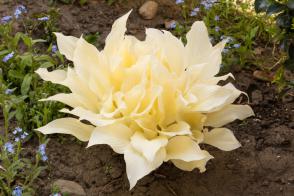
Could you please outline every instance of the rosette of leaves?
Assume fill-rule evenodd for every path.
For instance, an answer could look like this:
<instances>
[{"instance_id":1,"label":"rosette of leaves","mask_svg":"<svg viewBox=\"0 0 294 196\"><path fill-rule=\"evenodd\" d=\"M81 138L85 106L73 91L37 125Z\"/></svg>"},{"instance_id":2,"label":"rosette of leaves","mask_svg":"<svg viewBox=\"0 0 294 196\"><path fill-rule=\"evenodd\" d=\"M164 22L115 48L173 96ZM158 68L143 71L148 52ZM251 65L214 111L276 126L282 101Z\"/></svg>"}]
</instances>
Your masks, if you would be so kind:
<instances>
[{"instance_id":1,"label":"rosette of leaves","mask_svg":"<svg viewBox=\"0 0 294 196\"><path fill-rule=\"evenodd\" d=\"M294 0L255 0L255 9L257 13L264 12L269 16L274 15L275 15L276 22L277 26L281 29L283 33L282 44L285 51L287 52L288 56L287 60L284 62L285 68L286 68L293 71L294 69Z\"/></svg>"}]
</instances>

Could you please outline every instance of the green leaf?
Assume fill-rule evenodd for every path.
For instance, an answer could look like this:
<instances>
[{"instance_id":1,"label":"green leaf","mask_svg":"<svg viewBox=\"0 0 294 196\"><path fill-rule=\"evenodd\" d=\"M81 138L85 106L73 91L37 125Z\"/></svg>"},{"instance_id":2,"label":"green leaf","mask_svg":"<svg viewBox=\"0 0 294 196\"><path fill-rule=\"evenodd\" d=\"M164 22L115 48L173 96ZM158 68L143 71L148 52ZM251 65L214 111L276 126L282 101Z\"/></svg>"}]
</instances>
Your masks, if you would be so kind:
<instances>
[{"instance_id":1,"label":"green leaf","mask_svg":"<svg viewBox=\"0 0 294 196\"><path fill-rule=\"evenodd\" d=\"M32 45L36 44L37 43L43 43L48 41L41 39L34 39L36 40L32 40Z\"/></svg>"},{"instance_id":2,"label":"green leaf","mask_svg":"<svg viewBox=\"0 0 294 196\"><path fill-rule=\"evenodd\" d=\"M28 36L24 34L22 35L22 39L27 47L30 48L32 47L33 43L32 38L31 38Z\"/></svg>"},{"instance_id":3,"label":"green leaf","mask_svg":"<svg viewBox=\"0 0 294 196\"><path fill-rule=\"evenodd\" d=\"M10 69L8 72L8 76L12 78L22 79L23 78L23 74L20 72L19 71Z\"/></svg>"},{"instance_id":4,"label":"green leaf","mask_svg":"<svg viewBox=\"0 0 294 196\"><path fill-rule=\"evenodd\" d=\"M4 50L0 51L0 56L5 55L9 53L9 50Z\"/></svg>"},{"instance_id":5,"label":"green leaf","mask_svg":"<svg viewBox=\"0 0 294 196\"><path fill-rule=\"evenodd\" d=\"M40 65L42 66L39 67L43 68L47 68L55 66L54 65L54 64L50 62L46 62Z\"/></svg>"},{"instance_id":6,"label":"green leaf","mask_svg":"<svg viewBox=\"0 0 294 196\"><path fill-rule=\"evenodd\" d=\"M23 68L27 66L30 67L31 67L33 62L32 55L31 54L27 54L27 55L20 56L21 60L21 62L20 63Z\"/></svg>"},{"instance_id":7,"label":"green leaf","mask_svg":"<svg viewBox=\"0 0 294 196\"><path fill-rule=\"evenodd\" d=\"M266 12L268 9L274 2L273 0L255 0L255 9L257 13L262 12Z\"/></svg>"},{"instance_id":8,"label":"green leaf","mask_svg":"<svg viewBox=\"0 0 294 196\"><path fill-rule=\"evenodd\" d=\"M20 32L19 32L17 33L16 33L13 39L13 46L16 47L17 46L20 39L24 34Z\"/></svg>"},{"instance_id":9,"label":"green leaf","mask_svg":"<svg viewBox=\"0 0 294 196\"><path fill-rule=\"evenodd\" d=\"M24 78L21 86L21 94L23 95L27 95L28 91L29 91L32 78L32 75L31 74L27 74Z\"/></svg>"},{"instance_id":10,"label":"green leaf","mask_svg":"<svg viewBox=\"0 0 294 196\"><path fill-rule=\"evenodd\" d=\"M52 59L53 58L48 55L39 55L41 56L36 56L34 57L35 61L47 61L53 63L54 63L54 60Z\"/></svg>"},{"instance_id":11,"label":"green leaf","mask_svg":"<svg viewBox=\"0 0 294 196\"><path fill-rule=\"evenodd\" d=\"M90 34L85 36L85 40L90 43L93 44L95 44L97 41L100 35L99 32L94 33L96 34Z\"/></svg>"},{"instance_id":12,"label":"green leaf","mask_svg":"<svg viewBox=\"0 0 294 196\"><path fill-rule=\"evenodd\" d=\"M256 35L257 32L259 28L259 26L254 27L256 28L251 29L250 34L250 39L253 39Z\"/></svg>"}]
</instances>

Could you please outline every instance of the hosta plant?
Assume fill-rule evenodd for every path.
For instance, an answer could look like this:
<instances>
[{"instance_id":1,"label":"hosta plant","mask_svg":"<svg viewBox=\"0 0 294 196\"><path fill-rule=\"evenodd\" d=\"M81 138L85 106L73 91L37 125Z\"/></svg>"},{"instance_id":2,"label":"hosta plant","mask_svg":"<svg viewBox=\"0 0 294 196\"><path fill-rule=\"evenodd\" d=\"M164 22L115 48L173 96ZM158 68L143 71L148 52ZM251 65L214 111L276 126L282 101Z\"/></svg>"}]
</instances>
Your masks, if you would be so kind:
<instances>
[{"instance_id":1,"label":"hosta plant","mask_svg":"<svg viewBox=\"0 0 294 196\"><path fill-rule=\"evenodd\" d=\"M238 148L240 144L229 129L222 127L226 124L237 119L242 120L254 114L252 110L248 105L239 105L233 104L234 100L239 97L242 92L238 90L230 83L223 86L218 85L219 81L227 79L231 74L217 77L222 59L221 54L225 41L213 46L211 45L206 27L203 22L195 22L186 36L188 44L184 44L169 32L155 29L146 29L146 40L140 41L133 36L125 35L127 19L130 12L114 22L111 32L106 39L105 48L100 51L81 37L77 38L56 33L59 50L69 60L73 62L74 67L69 67L65 70L55 70L51 72L44 68L40 68L36 71L42 79L66 86L70 89L71 93L67 94L62 93L52 96L42 101L59 101L71 107L61 110L78 118L64 118L55 120L37 130L45 134L61 133L73 135L82 141L88 141L88 147L98 144L108 144L116 152L124 155L127 174L131 188L135 186L137 181L160 166L163 162L170 161L179 169L190 171L197 167L203 173L207 162L214 157L206 151L200 148L199 144L208 144L225 151L229 151Z\"/></svg>"}]
</instances>

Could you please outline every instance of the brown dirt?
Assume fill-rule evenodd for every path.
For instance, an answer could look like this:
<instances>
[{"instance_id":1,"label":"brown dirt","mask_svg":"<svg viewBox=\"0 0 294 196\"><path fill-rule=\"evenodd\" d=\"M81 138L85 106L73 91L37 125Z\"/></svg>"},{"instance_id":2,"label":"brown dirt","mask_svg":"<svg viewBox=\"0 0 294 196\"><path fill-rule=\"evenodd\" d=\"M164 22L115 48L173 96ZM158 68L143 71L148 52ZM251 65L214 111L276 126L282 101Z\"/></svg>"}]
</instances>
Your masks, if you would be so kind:
<instances>
[{"instance_id":1,"label":"brown dirt","mask_svg":"<svg viewBox=\"0 0 294 196\"><path fill-rule=\"evenodd\" d=\"M79 144L69 137L63 140L55 136L51 137L47 150L49 158L49 170L43 173L36 184L38 195L49 195L52 182L57 179L63 179L76 181L81 185L89 196L116 195L179 196L203 195L207 196L218 195L230 196L245 195L294 196L294 98L289 95L279 98L273 86L268 83L258 81L252 77L252 70L244 70L234 73L237 79L235 83L238 88L248 93L251 103L256 116L248 119L243 122L236 122L229 125L243 146L233 152L223 152L212 147L210 151L215 158L208 163L206 172L201 174L197 171L189 172L181 171L169 163L165 163L158 169L141 180L132 191L128 190L129 186L125 171L123 156L115 154L108 146L96 146L86 149L84 144ZM79 36L83 33L100 31L103 40L110 30L112 22L119 16L127 12L130 8L134 9L128 24L129 28L128 33L133 34L142 39L144 27L154 27L161 28L165 18L180 19L180 10L175 5L173 0L160 0L160 9L156 18L149 21L141 19L137 13L137 9L143 1L129 0L109 7L104 1L93 1L83 7L75 5L62 5L58 6L62 15L58 25L63 33ZM49 8L42 1L24 1L29 3L25 3L31 12L41 12ZM0 9L1 17L12 8L10 3ZM245 103L245 98L238 100Z\"/></svg>"}]
</instances>

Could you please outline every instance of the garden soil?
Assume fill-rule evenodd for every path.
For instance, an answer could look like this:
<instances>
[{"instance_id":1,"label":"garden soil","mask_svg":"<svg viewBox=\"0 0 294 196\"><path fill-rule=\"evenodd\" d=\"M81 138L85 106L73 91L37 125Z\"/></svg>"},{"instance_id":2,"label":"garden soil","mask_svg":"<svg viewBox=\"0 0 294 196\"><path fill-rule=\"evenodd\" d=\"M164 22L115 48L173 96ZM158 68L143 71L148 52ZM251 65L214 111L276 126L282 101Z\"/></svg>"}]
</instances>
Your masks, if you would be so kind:
<instances>
[{"instance_id":1,"label":"garden soil","mask_svg":"<svg viewBox=\"0 0 294 196\"><path fill-rule=\"evenodd\" d=\"M253 71L249 69L243 70L236 69L234 73L236 80L234 84L240 89L248 93L250 103L256 115L244 121L235 122L227 126L233 130L236 136L243 146L235 151L225 152L208 146L204 146L215 158L207 163L207 172L199 173L197 169L189 173L178 169L170 163L165 163L159 168L139 181L137 185L130 191L125 169L125 164L122 156L115 153L107 146L99 145L86 148L86 144L78 142L71 137L62 137L52 136L47 146L48 160L48 168L35 183L38 195L42 196L49 195L54 181L60 179L75 181L81 185L89 196L100 196L104 195L119 196L196 196L200 195L207 196L249 196L253 195L268 196L294 196L294 103L293 94L287 94L283 96L278 95L275 87L271 84L263 81L259 81L253 77ZM133 10L128 23L128 34L134 35L140 39L144 39L144 27L150 27L163 28L165 19L181 20L180 9L172 0L159 0L159 12L153 20L142 20L138 14L138 9L143 2L139 0L130 0L110 5L101 0L92 0L86 5L81 7L77 4L71 5L57 4L62 18L57 22L61 32L68 35L79 36L83 34L99 32L101 36L99 48L103 48L103 42L111 27L114 20L131 9ZM30 13L41 13L49 9L44 0L36 1L19 1L27 6ZM0 13L2 17L15 8L16 3L0 4ZM238 103L246 103L248 99L244 96L237 100Z\"/></svg>"}]
</instances>

